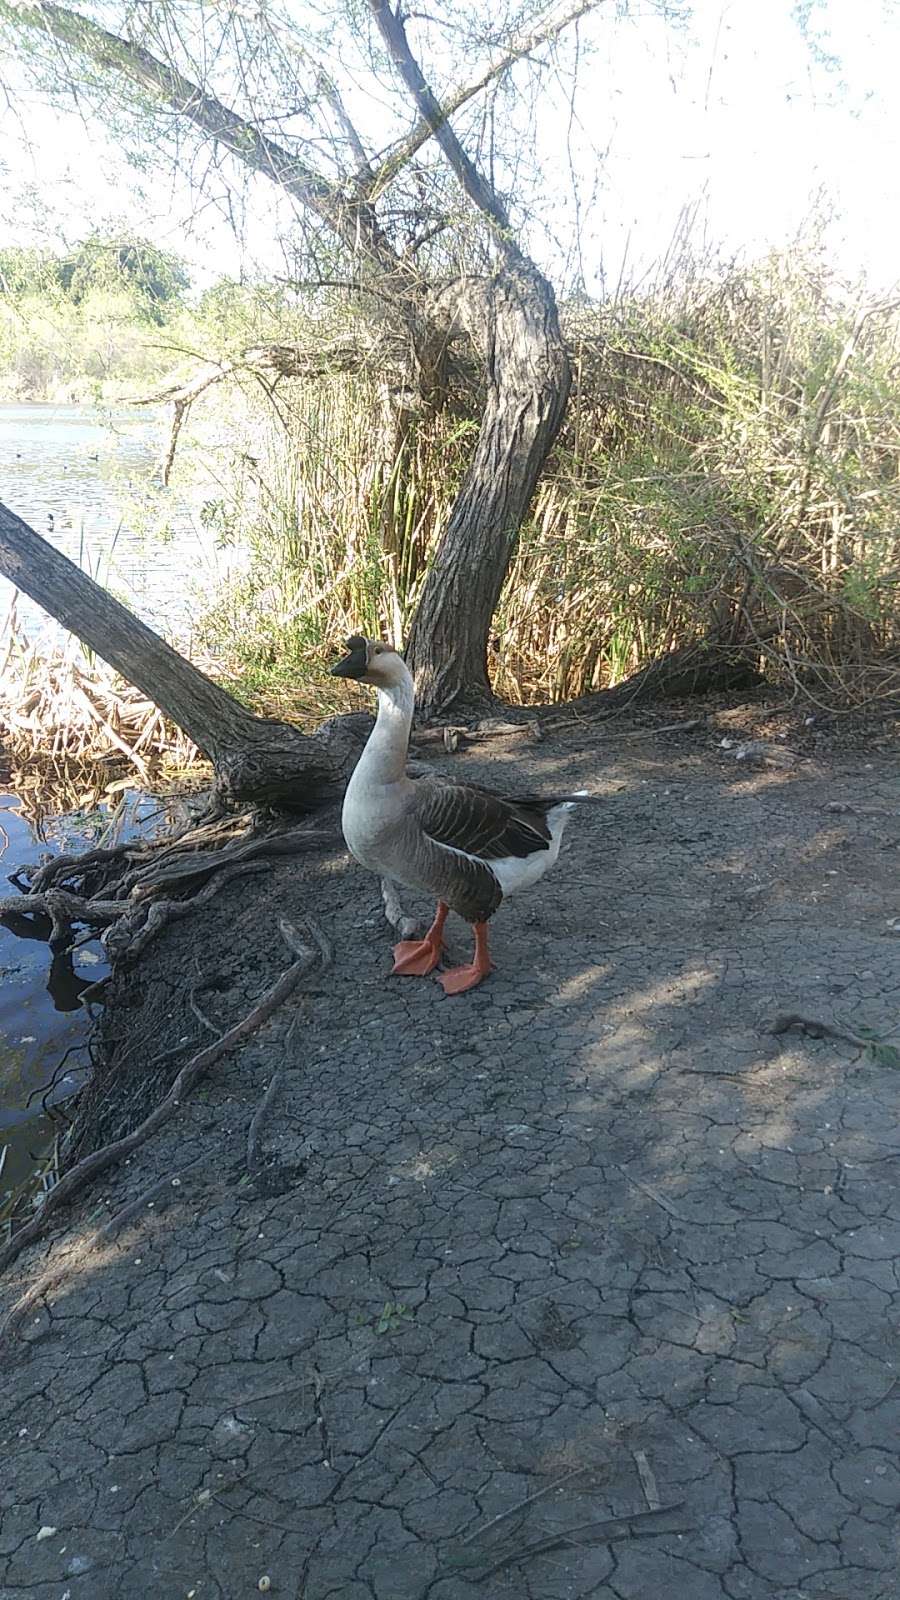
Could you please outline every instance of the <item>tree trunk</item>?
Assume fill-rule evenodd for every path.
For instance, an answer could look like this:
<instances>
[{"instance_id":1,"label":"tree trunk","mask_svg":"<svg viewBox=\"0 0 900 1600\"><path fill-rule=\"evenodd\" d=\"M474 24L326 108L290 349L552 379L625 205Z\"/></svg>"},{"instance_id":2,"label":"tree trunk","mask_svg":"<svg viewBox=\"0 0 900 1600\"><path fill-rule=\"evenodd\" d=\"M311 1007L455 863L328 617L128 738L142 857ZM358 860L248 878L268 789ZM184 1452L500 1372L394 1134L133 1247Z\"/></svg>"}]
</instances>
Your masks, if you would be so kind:
<instances>
[{"instance_id":1,"label":"tree trunk","mask_svg":"<svg viewBox=\"0 0 900 1600\"><path fill-rule=\"evenodd\" d=\"M563 420L571 382L570 365L562 338L552 288L528 258L511 251L493 286L487 313L487 398L474 455L459 492L417 608L406 653L416 680L419 709L425 717L482 707L492 699L485 660L492 619L520 529L542 469Z\"/></svg>"},{"instance_id":2,"label":"tree trunk","mask_svg":"<svg viewBox=\"0 0 900 1600\"><path fill-rule=\"evenodd\" d=\"M175 650L4 505L0 504L0 572L151 699L213 761L218 791L224 800L287 804L296 809L312 809L338 797L358 741L334 719L312 738L283 723L256 717Z\"/></svg>"},{"instance_id":3,"label":"tree trunk","mask_svg":"<svg viewBox=\"0 0 900 1600\"><path fill-rule=\"evenodd\" d=\"M760 655L758 642L737 643L712 636L655 658L614 687L592 692L567 703L569 707L595 712L601 708L616 709L667 699L677 700L709 694L745 691L764 686L765 679L759 669Z\"/></svg>"}]
</instances>

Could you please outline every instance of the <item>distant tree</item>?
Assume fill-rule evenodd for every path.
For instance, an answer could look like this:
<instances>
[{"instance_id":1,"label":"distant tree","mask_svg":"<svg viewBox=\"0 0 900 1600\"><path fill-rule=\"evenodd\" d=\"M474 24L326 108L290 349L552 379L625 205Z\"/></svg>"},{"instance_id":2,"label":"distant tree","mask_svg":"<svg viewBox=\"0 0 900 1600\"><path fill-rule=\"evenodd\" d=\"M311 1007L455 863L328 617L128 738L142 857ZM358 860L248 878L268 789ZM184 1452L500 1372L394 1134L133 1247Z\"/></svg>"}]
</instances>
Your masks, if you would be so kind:
<instances>
[{"instance_id":1,"label":"distant tree","mask_svg":"<svg viewBox=\"0 0 900 1600\"><path fill-rule=\"evenodd\" d=\"M57 261L56 268L61 287L75 304L79 304L93 291L99 289L125 290L139 315L159 325L181 301L190 285L188 274L179 258L142 239L110 238L94 233Z\"/></svg>"},{"instance_id":2,"label":"distant tree","mask_svg":"<svg viewBox=\"0 0 900 1600\"><path fill-rule=\"evenodd\" d=\"M29 294L45 292L48 287L59 287L58 262L50 252L36 248L12 246L0 249L0 294L12 300L17 300Z\"/></svg>"}]
</instances>

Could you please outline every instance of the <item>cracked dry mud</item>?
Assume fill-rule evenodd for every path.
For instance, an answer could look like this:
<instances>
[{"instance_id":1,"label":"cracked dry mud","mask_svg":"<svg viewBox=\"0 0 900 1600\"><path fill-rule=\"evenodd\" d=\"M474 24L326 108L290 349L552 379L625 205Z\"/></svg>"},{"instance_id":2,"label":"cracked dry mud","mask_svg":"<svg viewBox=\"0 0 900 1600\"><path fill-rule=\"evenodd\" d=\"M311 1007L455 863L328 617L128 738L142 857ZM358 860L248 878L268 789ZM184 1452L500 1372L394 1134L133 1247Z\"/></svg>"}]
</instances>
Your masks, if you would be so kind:
<instances>
[{"instance_id":1,"label":"cracked dry mud","mask_svg":"<svg viewBox=\"0 0 900 1600\"><path fill-rule=\"evenodd\" d=\"M885 930L897 906L900 776L887 755L834 757L814 770L744 772L701 734L622 741L612 731L578 752L556 741L529 757L528 785L584 787L608 794L608 805L574 820L556 873L495 920L496 976L470 997L447 1001L433 981L393 979L376 884L339 853L275 868L252 905L229 887L202 930L183 922L167 934L113 1020L123 1039L119 1085L103 1137L141 1109L141 1062L195 1027L185 997L191 974L220 971L221 990L203 1002L221 1026L234 1021L287 962L273 920L312 909L337 946L335 966L206 1081L165 1133L89 1194L47 1245L19 1260L3 1287L7 1306L69 1248L67 1272L2 1350L0 1599L237 1598L260 1590L298 1600L588 1600L883 1600L900 1595L900 1267L900 1073L848 1044L766 1032L777 1009L886 1030L898 1023L900 943ZM86 1244L96 1225L167 1173L176 1179L100 1250ZM247 1125L278 1065L284 1077L262 1135L262 1166L251 1181L245 1171ZM503 749L471 771L521 785L521 753ZM464 953L468 934L456 924L453 955Z\"/></svg>"}]
</instances>

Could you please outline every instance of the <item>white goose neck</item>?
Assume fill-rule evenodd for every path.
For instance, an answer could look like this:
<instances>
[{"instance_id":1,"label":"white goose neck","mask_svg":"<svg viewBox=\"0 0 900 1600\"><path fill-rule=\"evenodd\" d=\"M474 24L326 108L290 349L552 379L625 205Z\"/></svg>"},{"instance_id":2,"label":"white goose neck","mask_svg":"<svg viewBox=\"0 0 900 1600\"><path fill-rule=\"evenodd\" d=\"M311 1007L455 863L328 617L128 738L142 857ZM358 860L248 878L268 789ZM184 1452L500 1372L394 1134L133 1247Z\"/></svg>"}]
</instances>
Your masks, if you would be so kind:
<instances>
[{"instance_id":1,"label":"white goose neck","mask_svg":"<svg viewBox=\"0 0 900 1600\"><path fill-rule=\"evenodd\" d=\"M388 783L402 780L405 776L409 739L414 709L414 689L412 677L406 671L399 682L385 687L377 686L378 710L375 728L370 736L360 764L364 768L367 782Z\"/></svg>"}]
</instances>

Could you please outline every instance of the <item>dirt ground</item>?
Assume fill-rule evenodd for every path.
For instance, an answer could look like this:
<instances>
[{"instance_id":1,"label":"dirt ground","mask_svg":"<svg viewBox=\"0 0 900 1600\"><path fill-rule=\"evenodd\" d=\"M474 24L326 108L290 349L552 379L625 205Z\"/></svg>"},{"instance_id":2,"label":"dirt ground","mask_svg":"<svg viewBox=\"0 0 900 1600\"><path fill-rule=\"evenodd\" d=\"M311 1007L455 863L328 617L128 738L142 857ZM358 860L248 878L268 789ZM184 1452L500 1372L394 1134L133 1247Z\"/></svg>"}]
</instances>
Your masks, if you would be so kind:
<instances>
[{"instance_id":1,"label":"dirt ground","mask_svg":"<svg viewBox=\"0 0 900 1600\"><path fill-rule=\"evenodd\" d=\"M106 1137L137 1117L183 1059L147 1066L180 1039L186 1054L204 1034L187 1001L193 982L215 1027L231 1025L289 961L274 920L312 912L335 946L335 963L205 1082L162 1136L95 1188L53 1239L18 1262L4 1286L6 1309L67 1251L65 1275L10 1336L0 1356L0 1600L233 1599L263 1591L297 1600L893 1600L900 1595L900 1072L889 1056L839 1040L770 1032L775 1014L798 1012L867 1038L900 1026L900 769L890 747L808 737L804 759L775 766L740 762L720 741L779 730L721 706L696 728L664 733L643 718L449 760L501 788L590 789L607 802L575 816L556 872L495 919L495 976L472 995L447 1000L433 980L394 979L376 883L335 850L223 893L213 921L176 924L152 951L107 1024L118 1071L93 1107ZM248 1127L277 1068L283 1076L261 1132L261 1160L248 1172ZM92 1230L146 1191L146 1203L98 1250ZM468 931L455 926L454 955L468 952Z\"/></svg>"}]
</instances>

